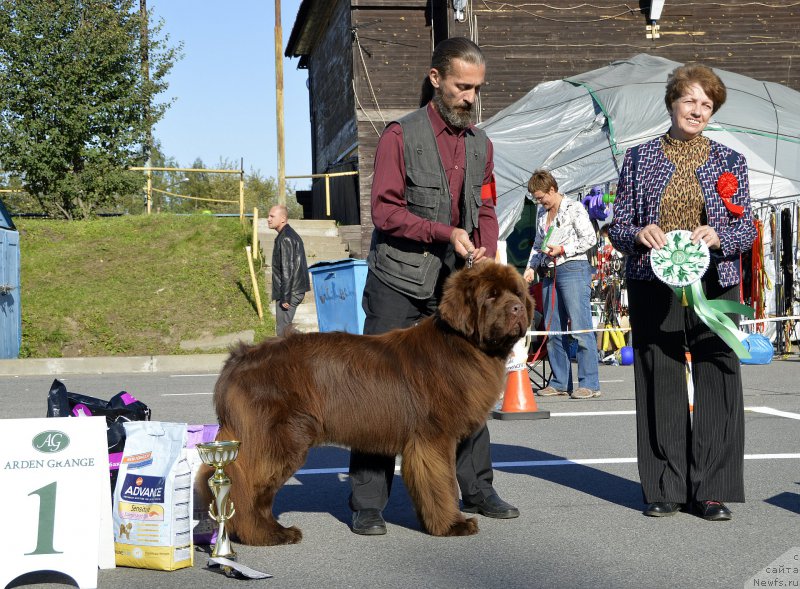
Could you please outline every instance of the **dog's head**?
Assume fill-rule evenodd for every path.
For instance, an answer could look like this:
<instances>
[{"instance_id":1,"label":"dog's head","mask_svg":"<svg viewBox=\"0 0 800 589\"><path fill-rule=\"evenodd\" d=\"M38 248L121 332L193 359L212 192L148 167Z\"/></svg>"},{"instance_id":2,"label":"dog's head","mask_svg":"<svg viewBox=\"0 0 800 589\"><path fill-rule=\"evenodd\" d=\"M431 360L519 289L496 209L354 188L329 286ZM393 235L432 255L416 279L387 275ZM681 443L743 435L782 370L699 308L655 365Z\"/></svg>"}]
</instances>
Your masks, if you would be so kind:
<instances>
[{"instance_id":1,"label":"dog's head","mask_svg":"<svg viewBox=\"0 0 800 589\"><path fill-rule=\"evenodd\" d=\"M505 358L519 339L525 336L533 317L533 301L529 294L527 285L519 273L511 266L487 261L456 273L447 280L439 307L439 315L443 320L489 355Z\"/></svg>"}]
</instances>

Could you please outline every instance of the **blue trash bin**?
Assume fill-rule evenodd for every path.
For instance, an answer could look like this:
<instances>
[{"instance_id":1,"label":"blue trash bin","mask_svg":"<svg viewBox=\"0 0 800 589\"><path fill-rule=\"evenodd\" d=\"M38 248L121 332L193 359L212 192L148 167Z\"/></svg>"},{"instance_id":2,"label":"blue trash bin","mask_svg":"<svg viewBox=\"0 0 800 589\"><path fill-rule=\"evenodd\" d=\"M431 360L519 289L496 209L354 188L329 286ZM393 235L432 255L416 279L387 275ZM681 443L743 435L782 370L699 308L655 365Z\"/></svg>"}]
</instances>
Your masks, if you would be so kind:
<instances>
[{"instance_id":1,"label":"blue trash bin","mask_svg":"<svg viewBox=\"0 0 800 589\"><path fill-rule=\"evenodd\" d=\"M21 345L22 326L21 321L20 286L20 249L19 234L8 212L0 200L0 359L11 359L18 358Z\"/></svg>"},{"instance_id":2,"label":"blue trash bin","mask_svg":"<svg viewBox=\"0 0 800 589\"><path fill-rule=\"evenodd\" d=\"M356 334L363 334L365 315L361 303L368 270L366 260L347 259L333 261L319 262L308 267L311 274L316 305L319 332L341 331Z\"/></svg>"}]
</instances>

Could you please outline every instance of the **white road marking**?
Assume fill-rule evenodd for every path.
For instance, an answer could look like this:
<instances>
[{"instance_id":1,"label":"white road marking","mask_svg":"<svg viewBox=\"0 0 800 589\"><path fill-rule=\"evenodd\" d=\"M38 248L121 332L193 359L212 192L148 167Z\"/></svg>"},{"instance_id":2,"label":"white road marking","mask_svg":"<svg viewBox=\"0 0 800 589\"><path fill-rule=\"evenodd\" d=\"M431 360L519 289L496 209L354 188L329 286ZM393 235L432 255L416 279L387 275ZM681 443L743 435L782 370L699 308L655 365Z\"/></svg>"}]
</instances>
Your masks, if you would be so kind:
<instances>
[{"instance_id":1,"label":"white road marking","mask_svg":"<svg viewBox=\"0 0 800 589\"><path fill-rule=\"evenodd\" d=\"M213 395L213 392L200 392L196 393L166 393L161 395L162 397L171 396L206 396Z\"/></svg>"},{"instance_id":2,"label":"white road marking","mask_svg":"<svg viewBox=\"0 0 800 589\"><path fill-rule=\"evenodd\" d=\"M497 462L492 463L493 468L549 467L554 466L590 465L607 464L628 464L637 462L636 457L624 457L618 458L576 459L564 459L529 461ZM800 453L785 453L781 454L744 454L744 460L751 460L800 459ZM296 472L295 475L314 475L348 473L348 468L316 468L314 469L302 469ZM398 465L394 471L399 473L400 469Z\"/></svg>"},{"instance_id":3,"label":"white road marking","mask_svg":"<svg viewBox=\"0 0 800 589\"><path fill-rule=\"evenodd\" d=\"M212 377L216 378L220 375L217 373L204 373L200 374L175 374L169 375L170 378L174 378L195 377Z\"/></svg>"},{"instance_id":4,"label":"white road marking","mask_svg":"<svg viewBox=\"0 0 800 589\"><path fill-rule=\"evenodd\" d=\"M619 410L617 411L607 411L585 412L551 412L551 417L563 417L586 416L596 416L619 415L634 415L636 410Z\"/></svg>"},{"instance_id":5,"label":"white road marking","mask_svg":"<svg viewBox=\"0 0 800 589\"><path fill-rule=\"evenodd\" d=\"M612 411L558 412L551 412L551 417L589 417L598 416L621 415L635 415L635 410L618 410ZM743 411L766 414L781 417L800 420L800 414L778 410L768 407L745 407Z\"/></svg>"},{"instance_id":6,"label":"white road marking","mask_svg":"<svg viewBox=\"0 0 800 589\"><path fill-rule=\"evenodd\" d=\"M800 414L796 413L788 412L775 409L768 407L749 407L744 410L759 413L800 420Z\"/></svg>"},{"instance_id":7,"label":"white road marking","mask_svg":"<svg viewBox=\"0 0 800 589\"><path fill-rule=\"evenodd\" d=\"M780 459L789 459L800 458L800 454L796 453L783 453L781 454L750 454L752 455L745 454L743 459L750 460Z\"/></svg>"}]
</instances>

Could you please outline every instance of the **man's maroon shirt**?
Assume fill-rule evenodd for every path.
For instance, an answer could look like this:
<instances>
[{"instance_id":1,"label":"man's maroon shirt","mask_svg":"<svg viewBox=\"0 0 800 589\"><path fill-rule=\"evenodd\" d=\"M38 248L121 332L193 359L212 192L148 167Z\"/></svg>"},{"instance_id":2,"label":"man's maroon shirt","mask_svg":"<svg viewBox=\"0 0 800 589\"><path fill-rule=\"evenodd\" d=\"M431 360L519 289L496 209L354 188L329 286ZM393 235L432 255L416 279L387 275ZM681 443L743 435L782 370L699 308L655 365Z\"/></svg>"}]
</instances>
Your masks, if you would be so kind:
<instances>
[{"instance_id":1,"label":"man's maroon shirt","mask_svg":"<svg viewBox=\"0 0 800 589\"><path fill-rule=\"evenodd\" d=\"M451 198L451 226L425 219L412 214L406 207L406 201L404 197L406 172L404 160L403 135L401 126L397 123L390 124L383 133L377 146L371 195L372 219L375 227L389 235L405 238L425 243L440 242L449 242L452 229L460 224L460 199L464 182L465 142L465 130L454 129L447 125L430 102L427 109L450 188ZM479 209L479 222L471 237L475 247L486 247L486 257L495 257L499 230L493 198L484 198ZM483 183L487 185L493 182L493 145L487 137L487 159Z\"/></svg>"}]
</instances>

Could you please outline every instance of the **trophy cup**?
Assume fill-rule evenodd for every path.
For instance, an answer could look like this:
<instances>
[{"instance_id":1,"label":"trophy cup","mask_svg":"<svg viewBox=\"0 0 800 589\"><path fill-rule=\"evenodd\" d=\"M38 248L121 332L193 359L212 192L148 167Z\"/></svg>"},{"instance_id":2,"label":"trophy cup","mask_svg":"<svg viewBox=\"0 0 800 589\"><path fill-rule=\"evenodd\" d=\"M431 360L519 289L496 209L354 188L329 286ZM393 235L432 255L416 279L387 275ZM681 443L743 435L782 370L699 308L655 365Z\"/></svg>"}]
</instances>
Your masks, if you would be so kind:
<instances>
[{"instance_id":1,"label":"trophy cup","mask_svg":"<svg viewBox=\"0 0 800 589\"><path fill-rule=\"evenodd\" d=\"M240 441L215 441L196 445L201 460L207 465L212 467L216 470L207 482L214 497L214 502L209 505L209 514L218 524L217 540L212 551L212 558L222 557L232 560L236 558L236 554L231 547L225 522L235 514L235 508L228 495L231 487L231 481L224 471L224 467L236 460L240 445Z\"/></svg>"}]
</instances>

